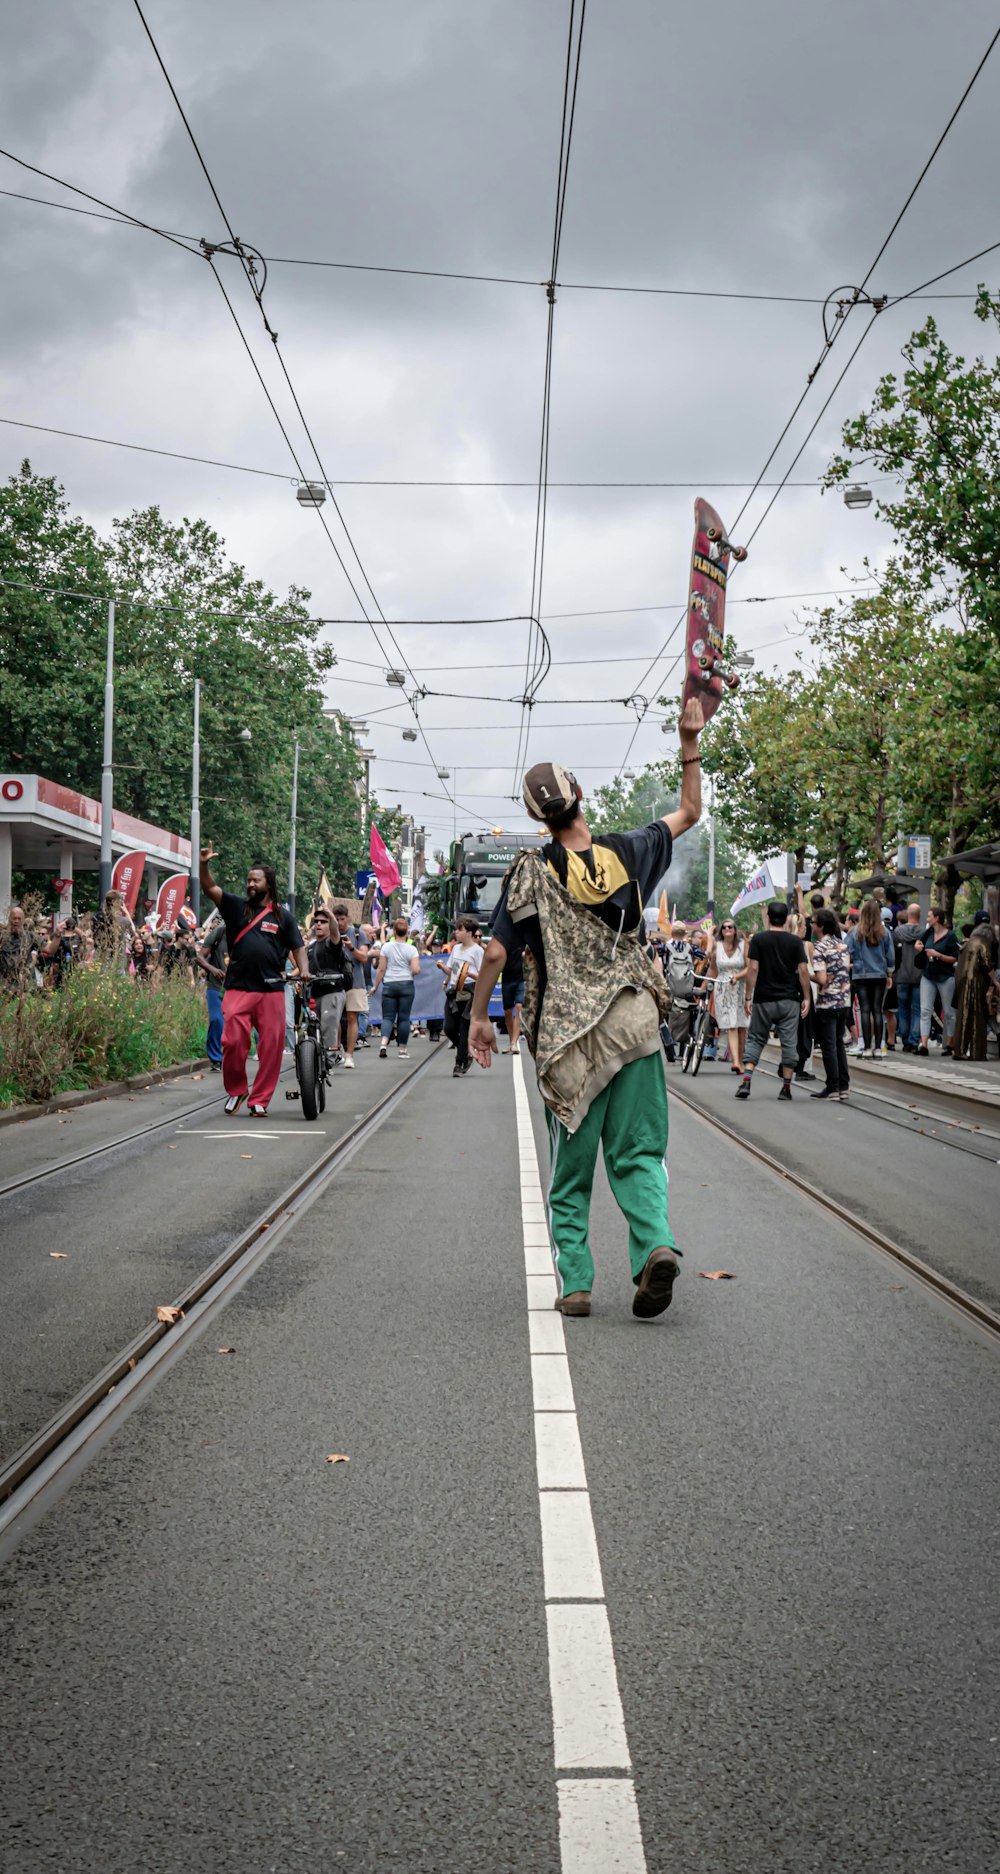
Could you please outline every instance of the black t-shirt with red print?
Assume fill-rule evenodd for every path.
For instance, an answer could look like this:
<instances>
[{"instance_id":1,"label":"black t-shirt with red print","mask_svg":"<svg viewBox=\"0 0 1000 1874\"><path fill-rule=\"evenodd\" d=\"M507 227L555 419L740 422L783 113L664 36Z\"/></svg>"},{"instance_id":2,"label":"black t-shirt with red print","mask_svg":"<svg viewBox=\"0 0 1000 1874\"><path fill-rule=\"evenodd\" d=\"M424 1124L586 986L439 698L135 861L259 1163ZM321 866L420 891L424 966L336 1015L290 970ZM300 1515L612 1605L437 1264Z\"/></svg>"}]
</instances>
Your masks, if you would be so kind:
<instances>
[{"instance_id":1,"label":"black t-shirt with red print","mask_svg":"<svg viewBox=\"0 0 1000 1874\"><path fill-rule=\"evenodd\" d=\"M300 947L303 941L297 922L285 906L268 906L261 917L261 908L250 908L246 901L223 891L219 906L228 937L229 959L223 990L238 990L250 993L280 991L284 988L286 959L289 952Z\"/></svg>"}]
</instances>

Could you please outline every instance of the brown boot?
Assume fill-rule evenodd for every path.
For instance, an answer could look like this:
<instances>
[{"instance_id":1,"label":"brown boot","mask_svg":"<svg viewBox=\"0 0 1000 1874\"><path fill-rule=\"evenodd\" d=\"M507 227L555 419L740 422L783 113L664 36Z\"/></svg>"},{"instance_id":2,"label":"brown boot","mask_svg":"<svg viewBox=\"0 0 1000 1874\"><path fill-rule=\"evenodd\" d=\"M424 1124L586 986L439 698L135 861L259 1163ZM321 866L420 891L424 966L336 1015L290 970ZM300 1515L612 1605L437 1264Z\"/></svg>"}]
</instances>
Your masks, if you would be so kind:
<instances>
[{"instance_id":1,"label":"brown boot","mask_svg":"<svg viewBox=\"0 0 1000 1874\"><path fill-rule=\"evenodd\" d=\"M679 1272L679 1265L673 1251L665 1247L654 1250L647 1259L637 1285L632 1311L638 1318L652 1318L666 1310L671 1302L674 1281Z\"/></svg>"},{"instance_id":2,"label":"brown boot","mask_svg":"<svg viewBox=\"0 0 1000 1874\"><path fill-rule=\"evenodd\" d=\"M589 1316L591 1311L591 1291L576 1291L558 1297L555 1302L554 1307L566 1316L582 1317Z\"/></svg>"}]
</instances>

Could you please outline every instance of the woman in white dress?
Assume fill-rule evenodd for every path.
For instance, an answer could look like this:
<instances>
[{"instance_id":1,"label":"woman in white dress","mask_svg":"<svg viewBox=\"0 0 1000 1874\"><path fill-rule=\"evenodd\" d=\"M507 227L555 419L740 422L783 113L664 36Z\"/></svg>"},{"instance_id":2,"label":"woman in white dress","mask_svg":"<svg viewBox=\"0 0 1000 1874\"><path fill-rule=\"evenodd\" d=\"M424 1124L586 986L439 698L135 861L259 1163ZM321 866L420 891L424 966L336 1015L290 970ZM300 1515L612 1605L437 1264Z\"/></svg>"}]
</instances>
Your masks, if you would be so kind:
<instances>
[{"instance_id":1,"label":"woman in white dress","mask_svg":"<svg viewBox=\"0 0 1000 1874\"><path fill-rule=\"evenodd\" d=\"M745 943L732 917L721 921L715 946L713 974L715 978L715 1018L720 1031L726 1031L732 1072L742 1073L742 1057L744 1036L748 1025L750 1001L745 988L748 967Z\"/></svg>"}]
</instances>

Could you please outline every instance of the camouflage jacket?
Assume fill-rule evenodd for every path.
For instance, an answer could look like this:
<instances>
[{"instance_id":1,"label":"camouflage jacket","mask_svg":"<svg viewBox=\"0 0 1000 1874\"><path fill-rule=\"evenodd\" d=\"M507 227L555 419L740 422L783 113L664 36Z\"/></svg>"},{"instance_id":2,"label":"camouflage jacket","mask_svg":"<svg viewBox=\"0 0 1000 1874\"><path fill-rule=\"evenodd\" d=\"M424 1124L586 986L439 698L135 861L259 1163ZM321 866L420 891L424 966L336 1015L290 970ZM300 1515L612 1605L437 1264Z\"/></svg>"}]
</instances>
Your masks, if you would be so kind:
<instances>
[{"instance_id":1,"label":"camouflage jacket","mask_svg":"<svg viewBox=\"0 0 1000 1874\"><path fill-rule=\"evenodd\" d=\"M525 953L525 999L521 1023L535 1063L539 1089L547 1106L572 1134L579 1128L595 1096L626 1063L659 1049L659 1023L669 1014L670 998L661 977L644 954L637 932L618 935L569 893L554 876L540 851L526 848L517 858L507 880L507 909L514 922L535 912L540 922L546 974L543 994L539 967L529 948Z\"/></svg>"}]
</instances>

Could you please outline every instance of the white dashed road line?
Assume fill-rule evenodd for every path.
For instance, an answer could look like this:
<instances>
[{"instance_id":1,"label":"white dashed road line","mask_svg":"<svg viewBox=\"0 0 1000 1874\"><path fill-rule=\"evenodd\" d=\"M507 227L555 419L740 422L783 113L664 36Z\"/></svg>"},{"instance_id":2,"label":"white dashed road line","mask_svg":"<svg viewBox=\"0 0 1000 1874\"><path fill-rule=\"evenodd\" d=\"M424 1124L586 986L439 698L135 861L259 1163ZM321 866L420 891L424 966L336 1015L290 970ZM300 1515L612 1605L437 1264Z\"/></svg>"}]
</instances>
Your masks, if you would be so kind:
<instances>
[{"instance_id":1,"label":"white dashed road line","mask_svg":"<svg viewBox=\"0 0 1000 1874\"><path fill-rule=\"evenodd\" d=\"M556 1285L529 1104L519 1057L513 1064L519 1156L524 1251L556 1777L559 1807L562 1874L647 1874L601 1569L561 1316L554 1308Z\"/></svg>"}]
</instances>

